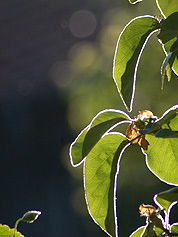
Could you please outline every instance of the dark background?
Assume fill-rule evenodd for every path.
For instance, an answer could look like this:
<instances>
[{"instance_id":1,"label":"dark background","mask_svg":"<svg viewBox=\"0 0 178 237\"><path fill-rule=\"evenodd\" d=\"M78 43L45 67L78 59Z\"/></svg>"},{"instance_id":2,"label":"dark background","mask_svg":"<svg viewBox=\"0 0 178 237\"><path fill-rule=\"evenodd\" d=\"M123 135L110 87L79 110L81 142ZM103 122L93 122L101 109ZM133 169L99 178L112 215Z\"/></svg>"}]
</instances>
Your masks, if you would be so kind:
<instances>
[{"instance_id":1,"label":"dark background","mask_svg":"<svg viewBox=\"0 0 178 237\"><path fill-rule=\"evenodd\" d=\"M118 36L126 23L136 16L142 14L159 14L158 10L147 1L143 4L132 6L125 0L98 0L94 1L74 0L37 0L33 1L13 0L0 1L0 182L1 186L0 201L0 223L14 227L15 221L23 215L27 210L39 210L43 213L34 224L20 223L18 230L27 237L86 236L107 236L98 226L96 226L88 214L85 206L82 179L82 168L72 168L69 161L68 151L69 145L74 139L83 127L87 125L94 115L104 108L115 108L125 110L112 80L112 61ZM152 198L156 192L166 190L168 185L161 183L146 167L143 156L135 145L127 151L121 163L121 169L118 182L118 217L121 237L127 236L138 227L145 224L145 219L139 217L138 206L143 202L153 204ZM150 48L147 49L138 75L146 80L140 80L138 84L138 92L135 99L133 115L137 114L140 109L149 109L156 111L159 117L168 108L177 103L176 80L162 92L159 71L164 55L156 39L150 41ZM151 65L154 56L155 64Z\"/></svg>"}]
</instances>

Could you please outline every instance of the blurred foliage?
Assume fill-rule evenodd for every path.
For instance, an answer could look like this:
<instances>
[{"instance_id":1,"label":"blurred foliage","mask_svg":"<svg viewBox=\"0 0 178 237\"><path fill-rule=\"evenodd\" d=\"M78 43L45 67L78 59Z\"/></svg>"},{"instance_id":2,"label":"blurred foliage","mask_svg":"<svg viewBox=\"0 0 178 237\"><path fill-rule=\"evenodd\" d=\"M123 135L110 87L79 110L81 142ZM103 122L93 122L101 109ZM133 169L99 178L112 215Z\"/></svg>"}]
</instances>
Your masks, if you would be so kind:
<instances>
[{"instance_id":1,"label":"blurred foliage","mask_svg":"<svg viewBox=\"0 0 178 237\"><path fill-rule=\"evenodd\" d=\"M127 0L119 0L117 1L104 1L104 3L97 1L101 5L107 2L108 6L97 19L97 26L92 36L84 38L79 38L69 51L66 60L53 65L50 72L50 76L60 93L65 93L68 106L66 116L74 138L83 129L100 110L111 108L119 109L126 111L118 93L112 77L112 66L115 49L119 34L127 23L134 17L147 14L160 16L160 13L156 6L155 1L151 0L142 2L133 6L129 4ZM128 148L122 158L120 171L118 179L119 191L118 216L120 236L127 236L145 221L139 217L138 208L141 203L152 202L153 193L165 190L168 186L157 179L147 168L144 161L144 157L136 146ZM178 79L173 74L171 83L165 83L164 90L161 90L161 81L160 70L162 62L165 56L160 44L154 34L149 41L145 48L138 67L136 91L135 100L133 106L133 111L130 116L133 117L137 115L139 110L147 109L153 111L159 118L166 109L177 103L177 95ZM73 198L71 196L71 204L82 218L84 220L91 219L88 215L84 201L84 195L80 189L82 180L81 171L81 167L74 169L70 166L67 152L69 150L65 148L61 157L64 157L64 162L65 166L71 175L74 188ZM100 230L102 236L106 236L106 234ZM136 155L133 158L133 148ZM90 227L95 225L93 222ZM87 229L87 224L85 223Z\"/></svg>"}]
</instances>

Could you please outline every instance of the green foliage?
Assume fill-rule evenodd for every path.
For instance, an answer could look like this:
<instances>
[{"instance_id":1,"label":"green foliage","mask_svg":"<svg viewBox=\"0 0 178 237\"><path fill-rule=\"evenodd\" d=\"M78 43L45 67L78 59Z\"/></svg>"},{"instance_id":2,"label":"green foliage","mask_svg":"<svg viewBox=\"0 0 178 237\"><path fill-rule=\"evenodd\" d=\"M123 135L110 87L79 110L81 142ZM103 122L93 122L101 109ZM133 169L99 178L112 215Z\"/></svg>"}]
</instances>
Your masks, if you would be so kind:
<instances>
[{"instance_id":1,"label":"green foliage","mask_svg":"<svg viewBox=\"0 0 178 237\"><path fill-rule=\"evenodd\" d=\"M70 153L71 161L74 167L75 166L81 164L81 163L86 156L101 138L106 131L113 126L113 125L118 124L127 120L130 120L130 118L127 114L122 111L118 110L114 110L110 109L111 110L106 110L102 111L94 117L90 124L83 130L72 144L70 149Z\"/></svg>"},{"instance_id":2,"label":"green foliage","mask_svg":"<svg viewBox=\"0 0 178 237\"><path fill-rule=\"evenodd\" d=\"M176 187L157 194L154 196L154 200L157 205L159 206L160 210L164 210L164 225L169 228L169 233L172 233L173 236L178 236L178 232L177 223L172 225L170 229L169 227L170 225L169 221L170 213L172 209L172 208L178 201L178 188ZM170 235L171 237L171 234Z\"/></svg>"},{"instance_id":3,"label":"green foliage","mask_svg":"<svg viewBox=\"0 0 178 237\"><path fill-rule=\"evenodd\" d=\"M170 40L178 36L178 12L175 12L169 16L164 20L163 21L161 24L160 28L160 32L157 36L162 42L164 44L168 42Z\"/></svg>"},{"instance_id":4,"label":"green foliage","mask_svg":"<svg viewBox=\"0 0 178 237\"><path fill-rule=\"evenodd\" d=\"M120 161L124 151L129 145L138 144L145 156L146 164L150 171L163 182L178 186L178 104L167 110L160 119L153 115L151 111L143 111L136 117L132 118L123 111L111 109L102 111L95 116L91 122L79 135L75 140L70 147L70 155L72 166L78 166L84 162L84 185L86 201L89 213L95 222L110 236L119 236L118 229L116 196L117 184L117 178L120 168ZM177 39L178 35L178 12L177 0L157 0L156 2L165 19L162 21L150 16L143 16L135 18L128 23L120 35L118 41L115 53L113 71L113 76L119 93L127 110L131 111L133 107L137 70L141 55L146 44L150 36L155 32L161 30L157 36L163 47L167 55L164 61L161 69L162 79L162 88L165 76L167 76L169 82L171 78L171 70L178 73L178 43ZM173 224L170 229L169 217L172 206L178 202L178 188L174 188L169 190L155 195L154 200L156 204L159 208L157 209L149 205L143 206L140 211L141 215L147 217L146 224L131 234L132 237L142 236L147 237L170 236L177 236L177 225ZM130 123L124 134L118 132L120 127L119 125L125 123ZM133 0L128 1L133 4L139 1ZM162 214L164 209L164 216Z\"/></svg>"},{"instance_id":5,"label":"green foliage","mask_svg":"<svg viewBox=\"0 0 178 237\"><path fill-rule=\"evenodd\" d=\"M170 69L172 69L177 76L178 74L178 52L176 49L175 52L173 46L175 46L175 42L177 45L177 38L174 38L163 45L163 48L167 56L164 61L163 63L161 73L164 78L167 73L168 79L169 82L171 77L171 73ZM172 47L172 51L171 49Z\"/></svg>"},{"instance_id":6,"label":"green foliage","mask_svg":"<svg viewBox=\"0 0 178 237\"><path fill-rule=\"evenodd\" d=\"M178 69L177 57L178 55L178 43L177 39L178 33L178 12L174 12L163 21L160 28L160 32L157 36L162 42L164 45L164 46L167 56L164 61L161 69L162 79L162 87L163 89L164 80L165 76L167 76L169 82L171 79L171 68L173 68L175 73L177 73Z\"/></svg>"},{"instance_id":7,"label":"green foliage","mask_svg":"<svg viewBox=\"0 0 178 237\"><path fill-rule=\"evenodd\" d=\"M14 234L14 229L10 229L9 226L0 224L0 236L3 237L9 237L7 236L11 237L10 236L12 237L14 235L14 237L23 237L25 236L20 233L21 232L16 232L15 235Z\"/></svg>"},{"instance_id":8,"label":"green foliage","mask_svg":"<svg viewBox=\"0 0 178 237\"><path fill-rule=\"evenodd\" d=\"M159 209L158 209L152 213L147 216L148 220L148 222L146 225L139 228L131 234L131 237L141 237L139 236L146 237L150 237L171 236L178 236L178 228L177 223L172 225L170 229L169 218L172 207L178 202L178 188L172 188L172 189L165 191L155 195L154 197L154 201L157 206L158 204ZM164 214L163 216L160 214L162 209L163 211L164 209Z\"/></svg>"},{"instance_id":9,"label":"green foliage","mask_svg":"<svg viewBox=\"0 0 178 237\"><path fill-rule=\"evenodd\" d=\"M156 2L161 13L165 18L172 14L173 13L177 11L178 11L178 7L177 0L156 0Z\"/></svg>"},{"instance_id":10,"label":"green foliage","mask_svg":"<svg viewBox=\"0 0 178 237\"><path fill-rule=\"evenodd\" d=\"M86 198L89 212L95 222L99 224L102 229L111 236L118 236L117 229L116 202L115 204L116 196L116 191L117 175L119 171L119 163L124 150L130 143L122 133L113 133L112 130L122 122L126 122L130 117L123 112L114 110L107 110L101 112L94 118L90 124L71 146L71 155L71 159L76 160L78 158L72 155L83 154L83 148L87 158L85 161L84 178ZM146 156L146 162L149 168L158 178L167 183L178 185L178 160L177 139L171 137L178 131L178 118L177 114L178 110L178 105L175 105L165 112L160 119L152 119L142 125L143 129L140 129L140 134L145 136L150 145L147 151L143 151ZM94 140L92 144L88 143L88 147L84 146L85 140L89 137L89 141ZM144 123L138 119L130 119L129 122ZM75 145L80 138L83 137L80 141L80 146ZM94 131L90 137L88 135L91 130L94 129ZM146 233L151 231L150 226ZM75 146L75 153L72 152ZM97 139L93 138L96 134ZM86 149L88 153L85 152Z\"/></svg>"},{"instance_id":11,"label":"green foliage","mask_svg":"<svg viewBox=\"0 0 178 237\"><path fill-rule=\"evenodd\" d=\"M128 24L124 29L119 37L116 49L114 61L113 74L114 80L121 97L127 109L130 111L132 110L133 103L135 91L135 87L137 70L140 58L144 48L147 42L149 37L159 28L159 23L154 17L150 16L141 16L143 17L138 17L134 19L130 22Z\"/></svg>"},{"instance_id":12,"label":"green foliage","mask_svg":"<svg viewBox=\"0 0 178 237\"><path fill-rule=\"evenodd\" d=\"M104 136L97 144L90 153L87 158L85 164L84 174L85 186L86 198L88 206L89 211L95 222L99 224L101 228L105 231L111 236L118 236L116 210L116 204L115 202L116 192L117 174L119 170L119 161L124 149L125 149L128 144L128 140L122 135L118 133L111 133Z\"/></svg>"},{"instance_id":13,"label":"green foliage","mask_svg":"<svg viewBox=\"0 0 178 237\"><path fill-rule=\"evenodd\" d=\"M143 227L140 227L129 236L132 237L138 237L142 236L142 235L145 230L146 226L141 226Z\"/></svg>"},{"instance_id":14,"label":"green foliage","mask_svg":"<svg viewBox=\"0 0 178 237\"><path fill-rule=\"evenodd\" d=\"M147 154L146 158L146 162L149 168L155 175L163 181L164 181L170 184L178 185L178 158L177 139L169 138L166 139L162 138L158 138L151 136L147 136L147 139L150 144L148 151L144 151L144 154Z\"/></svg>"},{"instance_id":15,"label":"green foliage","mask_svg":"<svg viewBox=\"0 0 178 237\"><path fill-rule=\"evenodd\" d=\"M168 215L169 213L169 212L173 205L175 205L178 201L178 188L176 187L160 193L156 195L155 195L154 199L156 203L159 207L167 212Z\"/></svg>"},{"instance_id":16,"label":"green foliage","mask_svg":"<svg viewBox=\"0 0 178 237\"><path fill-rule=\"evenodd\" d=\"M172 225L171 226L171 230L173 233L176 232L178 233L178 224L176 223Z\"/></svg>"}]
</instances>

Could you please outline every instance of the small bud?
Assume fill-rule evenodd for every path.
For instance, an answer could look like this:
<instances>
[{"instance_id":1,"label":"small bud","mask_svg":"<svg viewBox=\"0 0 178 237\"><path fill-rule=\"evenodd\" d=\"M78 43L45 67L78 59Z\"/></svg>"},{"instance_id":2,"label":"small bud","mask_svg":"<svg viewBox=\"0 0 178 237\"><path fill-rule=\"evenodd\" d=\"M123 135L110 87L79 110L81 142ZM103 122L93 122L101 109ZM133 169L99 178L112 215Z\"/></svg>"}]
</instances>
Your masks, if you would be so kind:
<instances>
[{"instance_id":1,"label":"small bud","mask_svg":"<svg viewBox=\"0 0 178 237\"><path fill-rule=\"evenodd\" d=\"M23 221L27 222L28 223L32 223L37 219L40 214L41 216L41 212L39 211L29 211L23 215L22 220Z\"/></svg>"},{"instance_id":2,"label":"small bud","mask_svg":"<svg viewBox=\"0 0 178 237\"><path fill-rule=\"evenodd\" d=\"M143 204L139 206L140 215L142 216L149 217L154 213L156 213L156 208L154 206L150 205L147 205Z\"/></svg>"},{"instance_id":3,"label":"small bud","mask_svg":"<svg viewBox=\"0 0 178 237\"><path fill-rule=\"evenodd\" d=\"M137 119L138 119L143 122L145 122L150 119L150 118L155 119L158 117L154 116L152 112L148 110L143 110L145 111L140 111L138 117L137 115Z\"/></svg>"}]
</instances>

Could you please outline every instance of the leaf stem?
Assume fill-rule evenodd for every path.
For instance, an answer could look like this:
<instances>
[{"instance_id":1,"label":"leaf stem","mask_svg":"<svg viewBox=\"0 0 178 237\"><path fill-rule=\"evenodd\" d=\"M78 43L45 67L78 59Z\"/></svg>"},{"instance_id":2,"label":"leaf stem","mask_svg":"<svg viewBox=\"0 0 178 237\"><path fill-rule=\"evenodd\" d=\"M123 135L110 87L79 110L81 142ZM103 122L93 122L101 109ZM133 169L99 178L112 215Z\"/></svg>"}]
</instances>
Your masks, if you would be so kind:
<instances>
[{"instance_id":1,"label":"leaf stem","mask_svg":"<svg viewBox=\"0 0 178 237\"><path fill-rule=\"evenodd\" d=\"M17 231L17 227L20 221L22 221L22 218L20 218L16 221L14 229L14 233L13 237L15 237L16 231Z\"/></svg>"}]
</instances>

